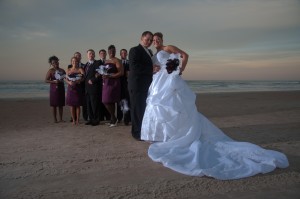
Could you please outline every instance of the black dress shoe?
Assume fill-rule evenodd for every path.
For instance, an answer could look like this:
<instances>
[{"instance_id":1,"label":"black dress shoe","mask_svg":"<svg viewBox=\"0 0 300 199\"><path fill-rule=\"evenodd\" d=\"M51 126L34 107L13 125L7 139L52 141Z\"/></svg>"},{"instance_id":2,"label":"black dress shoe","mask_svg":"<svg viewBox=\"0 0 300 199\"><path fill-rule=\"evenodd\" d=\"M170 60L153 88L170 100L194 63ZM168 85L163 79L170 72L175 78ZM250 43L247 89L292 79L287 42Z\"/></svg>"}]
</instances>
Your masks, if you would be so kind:
<instances>
[{"instance_id":1,"label":"black dress shoe","mask_svg":"<svg viewBox=\"0 0 300 199\"><path fill-rule=\"evenodd\" d=\"M85 125L92 125L92 122L88 121L90 122L85 123Z\"/></svg>"},{"instance_id":2,"label":"black dress shoe","mask_svg":"<svg viewBox=\"0 0 300 199\"><path fill-rule=\"evenodd\" d=\"M95 126L99 125L99 122L94 122L90 125Z\"/></svg>"},{"instance_id":3,"label":"black dress shoe","mask_svg":"<svg viewBox=\"0 0 300 199\"><path fill-rule=\"evenodd\" d=\"M137 136L134 136L133 134L133 138L138 141L144 141L142 140L141 139L141 138Z\"/></svg>"},{"instance_id":4,"label":"black dress shoe","mask_svg":"<svg viewBox=\"0 0 300 199\"><path fill-rule=\"evenodd\" d=\"M135 137L133 138L137 141L145 141L139 138L135 138Z\"/></svg>"}]
</instances>

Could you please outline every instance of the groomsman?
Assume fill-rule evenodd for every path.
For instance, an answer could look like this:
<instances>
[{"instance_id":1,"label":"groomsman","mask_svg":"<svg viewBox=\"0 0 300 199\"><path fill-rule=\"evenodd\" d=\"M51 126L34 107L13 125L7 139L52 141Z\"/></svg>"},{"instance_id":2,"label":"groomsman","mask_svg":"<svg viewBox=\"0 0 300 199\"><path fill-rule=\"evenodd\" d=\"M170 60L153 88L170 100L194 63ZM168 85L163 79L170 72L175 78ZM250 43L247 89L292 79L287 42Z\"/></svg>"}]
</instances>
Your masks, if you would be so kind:
<instances>
[{"instance_id":1,"label":"groomsman","mask_svg":"<svg viewBox=\"0 0 300 199\"><path fill-rule=\"evenodd\" d=\"M81 61L82 57L80 52L75 52L73 56L76 57L79 62L79 67L84 68L85 64L84 65ZM73 66L70 64L69 63L68 68L71 68Z\"/></svg>"},{"instance_id":2,"label":"groomsman","mask_svg":"<svg viewBox=\"0 0 300 199\"><path fill-rule=\"evenodd\" d=\"M129 72L129 61L127 58L127 50L125 49L121 49L120 52L121 61L123 66L124 72L123 70L124 75L120 77L121 83L121 101L125 99L127 103L130 108L130 102L128 88L128 84L127 80ZM121 109L121 105L122 104L118 103L117 110L117 117L118 121L121 121L123 119L124 119L124 125L128 125L131 119L130 114L130 110L124 113L123 115L123 111ZM123 116L124 114L124 118L123 117Z\"/></svg>"},{"instance_id":3,"label":"groomsman","mask_svg":"<svg viewBox=\"0 0 300 199\"><path fill-rule=\"evenodd\" d=\"M96 72L97 74L96 68L98 68L101 63L100 61L95 60L95 51L91 49L90 48L87 52L87 57L88 61L85 66L85 90L87 107L88 111L89 121L84 124L95 126L99 124L100 120L99 114L100 110L100 102L102 90L102 82L101 78L96 78Z\"/></svg>"},{"instance_id":4,"label":"groomsman","mask_svg":"<svg viewBox=\"0 0 300 199\"><path fill-rule=\"evenodd\" d=\"M151 46L153 38L153 34L149 31L143 32L141 37L140 44L130 49L129 54L129 65L128 88L130 97L131 107L131 120L132 126L131 131L132 135L136 140L140 140L141 132L141 128L143 117L145 111L146 105L146 100L149 87L152 81L153 69L153 64L151 59L151 55L148 49Z\"/></svg>"}]
</instances>

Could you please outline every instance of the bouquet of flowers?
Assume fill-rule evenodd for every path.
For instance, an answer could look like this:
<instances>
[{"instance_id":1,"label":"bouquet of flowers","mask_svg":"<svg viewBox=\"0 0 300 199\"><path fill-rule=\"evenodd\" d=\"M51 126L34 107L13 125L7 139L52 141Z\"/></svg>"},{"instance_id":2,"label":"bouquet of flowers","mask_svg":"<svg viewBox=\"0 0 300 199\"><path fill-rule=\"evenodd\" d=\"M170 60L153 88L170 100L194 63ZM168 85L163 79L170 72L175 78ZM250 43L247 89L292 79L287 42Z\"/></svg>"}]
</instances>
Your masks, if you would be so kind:
<instances>
[{"instance_id":1,"label":"bouquet of flowers","mask_svg":"<svg viewBox=\"0 0 300 199\"><path fill-rule=\"evenodd\" d=\"M166 65L166 69L168 73L169 74L170 74L174 71L176 71L180 63L179 59L177 58L173 58L175 59L168 59Z\"/></svg>"},{"instance_id":2,"label":"bouquet of flowers","mask_svg":"<svg viewBox=\"0 0 300 199\"><path fill-rule=\"evenodd\" d=\"M98 69L96 69L97 72L102 75L109 75L110 74L109 71L111 67L108 65L100 65Z\"/></svg>"},{"instance_id":3,"label":"bouquet of flowers","mask_svg":"<svg viewBox=\"0 0 300 199\"><path fill-rule=\"evenodd\" d=\"M72 74L67 75L67 79L70 81L73 81L74 82L81 79L83 75L81 74L76 73L72 73Z\"/></svg>"},{"instance_id":4,"label":"bouquet of flowers","mask_svg":"<svg viewBox=\"0 0 300 199\"><path fill-rule=\"evenodd\" d=\"M64 73L58 70L55 71L55 75L54 75L56 80L63 80L66 76Z\"/></svg>"}]
</instances>

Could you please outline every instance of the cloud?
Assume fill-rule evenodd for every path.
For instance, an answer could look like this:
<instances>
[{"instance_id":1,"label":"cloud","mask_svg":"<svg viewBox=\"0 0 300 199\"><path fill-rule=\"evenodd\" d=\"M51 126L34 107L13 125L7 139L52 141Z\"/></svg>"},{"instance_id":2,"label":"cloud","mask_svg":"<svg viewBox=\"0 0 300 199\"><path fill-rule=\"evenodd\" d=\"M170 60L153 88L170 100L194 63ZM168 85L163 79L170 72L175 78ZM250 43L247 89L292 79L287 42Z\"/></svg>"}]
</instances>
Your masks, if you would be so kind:
<instances>
[{"instance_id":1,"label":"cloud","mask_svg":"<svg viewBox=\"0 0 300 199\"><path fill-rule=\"evenodd\" d=\"M26 61L29 66L43 65L48 56L54 54L59 56L62 64L67 64L74 51L85 52L89 47L98 50L114 43L117 48L129 48L137 44L143 31L148 30L155 32L159 31L164 34L164 44L170 44L175 45L189 53L190 57L190 65L202 64L206 67L222 70L226 67L233 66L241 68L259 66L269 68L277 63L295 65L296 55L300 53L300 0L185 0L156 0L152 1L144 0L134 0L126 1L116 0L106 1L90 0L86 1L78 0L54 0L50 1L36 0L0 0L0 41L2 52L1 58L3 65L14 57L17 52L19 60ZM190 75L197 74L196 68L192 67ZM289 58L292 62L288 62Z\"/></svg>"}]
</instances>

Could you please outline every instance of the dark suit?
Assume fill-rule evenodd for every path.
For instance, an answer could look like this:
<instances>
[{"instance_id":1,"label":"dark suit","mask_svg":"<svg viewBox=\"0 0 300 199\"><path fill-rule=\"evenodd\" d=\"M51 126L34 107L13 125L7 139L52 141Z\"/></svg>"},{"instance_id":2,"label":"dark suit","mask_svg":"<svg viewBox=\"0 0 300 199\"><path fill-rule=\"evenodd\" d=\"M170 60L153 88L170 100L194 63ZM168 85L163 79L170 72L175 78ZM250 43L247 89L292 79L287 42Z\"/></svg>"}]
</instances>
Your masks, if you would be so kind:
<instances>
[{"instance_id":1,"label":"dark suit","mask_svg":"<svg viewBox=\"0 0 300 199\"><path fill-rule=\"evenodd\" d=\"M153 69L153 64L151 58L142 45L141 44L137 46L130 49L129 56L129 67L128 88L130 97L131 107L132 136L135 138L140 139L142 121L146 106L146 100L148 92L149 87L152 81Z\"/></svg>"},{"instance_id":2,"label":"dark suit","mask_svg":"<svg viewBox=\"0 0 300 199\"><path fill-rule=\"evenodd\" d=\"M91 123L96 125L99 124L100 119L99 117L101 96L102 90L102 80L100 77L98 78L95 77L96 72L96 68L100 65L101 65L101 62L94 60L94 62L88 66L88 61L85 67L85 90L87 107L89 119ZM92 84L87 83L90 79L92 82Z\"/></svg>"}]
</instances>

